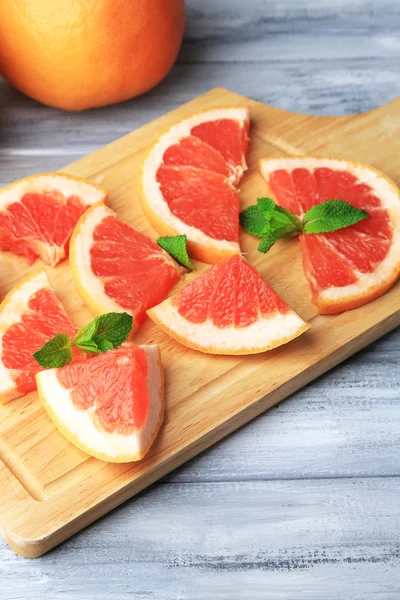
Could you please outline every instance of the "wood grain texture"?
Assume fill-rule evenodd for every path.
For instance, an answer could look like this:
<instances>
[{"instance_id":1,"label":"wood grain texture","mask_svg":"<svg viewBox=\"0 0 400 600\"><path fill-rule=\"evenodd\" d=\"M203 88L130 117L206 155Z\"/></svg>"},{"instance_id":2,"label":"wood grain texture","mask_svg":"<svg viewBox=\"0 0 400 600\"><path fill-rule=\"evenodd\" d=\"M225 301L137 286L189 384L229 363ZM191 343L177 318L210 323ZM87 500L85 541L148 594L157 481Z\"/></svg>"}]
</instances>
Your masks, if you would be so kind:
<instances>
[{"instance_id":1,"label":"wood grain texture","mask_svg":"<svg viewBox=\"0 0 400 600\"><path fill-rule=\"evenodd\" d=\"M400 288L396 286L372 304L353 311L330 317L319 316L311 303L305 279L299 277L301 259L296 241L279 243L266 257L256 252L258 241L245 233L241 240L241 247L248 259L298 313L311 323L311 330L288 345L265 354L245 357L212 357L186 349L164 334L150 321L145 322L134 339L139 343L157 342L160 346L166 374L166 416L162 430L146 459L135 465L112 465L88 457L67 442L55 429L38 401L36 392L0 407L0 455L5 465L0 471L0 484L3 489L3 503L0 509L0 524L5 538L12 548L24 556L35 557L44 553L80 529L289 395L368 344L400 324ZM281 111L220 88L210 92L69 166L64 171L87 177L103 185L108 193L110 204L123 219L154 236L137 200L138 174L147 149L169 125L192 113L221 106L248 105L251 111L252 134L247 158L249 169L242 183L241 205L248 206L264 189L257 167L259 157L283 155L288 151L301 154L305 151L333 155L332 146L338 147L342 155L350 155L378 166L381 159L387 162L386 172L398 181L400 174L396 145L389 132L380 128L381 119L396 121L395 116L400 100L371 113L350 117L325 119ZM75 291L67 264L63 263L49 273L54 288L78 326L91 318ZM27 269L23 260L5 254L0 258L1 270L0 286L5 292ZM366 126L373 133L373 144L362 143Z\"/></svg>"},{"instance_id":2,"label":"wood grain texture","mask_svg":"<svg viewBox=\"0 0 400 600\"><path fill-rule=\"evenodd\" d=\"M397 568L400 550L400 516L397 479L350 479L287 481L231 482L183 485L156 485L94 525L83 535L76 536L38 561L12 560L8 550L0 547L1 581L9 580L7 600L25 600L27 592L26 580L30 582L30 597L42 600L78 598L82 600L105 600L111 593L119 600L142 598L146 600L245 600L275 600L279 598L294 600L303 597L309 600L336 600L340 598L397 600L400 589ZM164 515L168 505L168 520Z\"/></svg>"},{"instance_id":3,"label":"wood grain texture","mask_svg":"<svg viewBox=\"0 0 400 600\"><path fill-rule=\"evenodd\" d=\"M386 528L386 498L388 481L399 494L398 474L400 437L398 393L400 386L398 371L400 344L398 332L392 332L168 477L168 481L181 482L180 487L156 486L35 563L18 558L0 541L0 584L5 600L105 599L116 590L118 598L196 599L235 598L314 600L335 598L397 600L400 594L398 546ZM67 114L38 105L0 82L0 184L31 173L61 167L218 84L289 110L318 114L350 114L383 105L398 94L400 51L398 35L400 6L397 0L338 0L334 3L323 0L248 0L245 11L241 0L188 0L188 27L179 62L165 81L143 98L107 109L81 114ZM245 569L252 554L231 531L244 528L260 554L269 546L269 535L258 536L259 526L266 514L280 522L280 510L268 504L270 494L263 493L263 507L254 491L247 495L247 514L242 514L240 496L231 487L229 512L220 503L219 516L225 527L218 527L212 519L203 519L188 495L195 481L194 497L210 504L207 481L252 480L293 478L292 520L308 531L292 540L300 548L294 557L304 554L316 559L303 564L299 561L287 563L288 542L275 549L276 563ZM349 542L345 535L353 520L353 513L342 515L343 542L337 544L335 561L323 558L328 537L323 527L327 517L322 509L330 501L332 477L342 487L344 503L348 497L346 483L353 474L362 483L365 477L372 476L384 499L374 515L376 529L361 520L359 530L351 542L352 553L360 559L347 562ZM168 538L152 528L148 517L157 507L158 522L169 523L175 513L172 498L185 498L182 507L194 543L181 550L181 528ZM304 512L300 494L304 476L312 479L320 495L312 527ZM390 557L387 562L364 562L369 555L362 542L367 536L377 546L386 538ZM233 559L228 568L212 571L216 537L224 542ZM364 484L359 504L361 516L376 494ZM197 569L187 566L201 550L204 561ZM160 566L157 545L161 535L165 555ZM144 542L138 548L137 527ZM274 497L279 504L280 490L275 487Z\"/></svg>"},{"instance_id":4,"label":"wood grain texture","mask_svg":"<svg viewBox=\"0 0 400 600\"><path fill-rule=\"evenodd\" d=\"M378 3L370 0L339 0L334 4L317 0L249 0L244 11L242 0L187 0L188 21L185 40L176 66L161 84L143 97L106 109L91 110L82 114L67 113L42 106L13 90L4 82L0 84L1 105L7 110L0 110L1 156L33 152L38 158L38 169L42 171L47 155L64 151L82 156L184 103L214 87L221 86L281 108L314 114L336 115L362 112L384 104L397 96L400 71L400 45L398 34L400 23L399 3L395 0L383 0Z\"/></svg>"}]
</instances>

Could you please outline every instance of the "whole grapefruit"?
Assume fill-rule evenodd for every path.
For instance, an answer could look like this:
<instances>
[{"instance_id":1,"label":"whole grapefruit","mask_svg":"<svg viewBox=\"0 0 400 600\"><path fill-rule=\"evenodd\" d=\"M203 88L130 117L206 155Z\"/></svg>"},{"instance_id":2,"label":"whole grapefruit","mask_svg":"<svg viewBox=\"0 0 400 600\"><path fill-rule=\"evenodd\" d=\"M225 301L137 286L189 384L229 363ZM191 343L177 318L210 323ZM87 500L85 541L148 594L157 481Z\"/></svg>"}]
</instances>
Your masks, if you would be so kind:
<instances>
[{"instance_id":1,"label":"whole grapefruit","mask_svg":"<svg viewBox=\"0 0 400 600\"><path fill-rule=\"evenodd\" d=\"M141 94L153 87L165 76L175 61L183 36L185 16L184 11L184 0L50 0L0 0L0 73L15 87L29 96L45 104L69 110L78 110L107 105L125 100Z\"/></svg>"}]
</instances>

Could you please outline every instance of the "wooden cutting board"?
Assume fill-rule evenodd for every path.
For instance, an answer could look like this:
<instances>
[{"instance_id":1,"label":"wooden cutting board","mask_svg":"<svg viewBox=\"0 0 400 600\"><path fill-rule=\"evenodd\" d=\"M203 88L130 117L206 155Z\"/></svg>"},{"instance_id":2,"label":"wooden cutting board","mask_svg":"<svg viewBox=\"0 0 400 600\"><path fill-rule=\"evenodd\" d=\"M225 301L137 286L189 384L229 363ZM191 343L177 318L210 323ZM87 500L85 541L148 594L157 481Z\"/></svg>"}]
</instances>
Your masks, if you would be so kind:
<instances>
[{"instance_id":1,"label":"wooden cutting board","mask_svg":"<svg viewBox=\"0 0 400 600\"><path fill-rule=\"evenodd\" d=\"M318 316L310 301L310 294L302 273L299 248L296 240L279 241L266 257L256 252L257 241L244 233L241 245L250 260L278 292L312 327L307 333L288 345L262 355L245 357L212 357L185 348L163 334L150 322L145 323L135 339L139 342L156 342L161 346L166 375L166 417L161 432L148 456L139 464L108 464L88 456L67 442L54 427L34 393L0 408L0 525L4 537L13 550L26 557L39 556L149 485L398 325L400 321L400 285L369 305L337 316ZM282 111L222 89L215 89L67 167L64 171L83 176L103 185L109 193L111 206L119 216L155 238L157 233L149 227L140 207L137 190L138 169L147 147L171 124L191 113L219 106L246 104L252 109L251 141L248 156L249 170L242 182L241 198L243 206L253 203L257 197L265 193L265 186L257 170L259 157L312 154L359 160L372 164L400 183L400 98L388 105L366 114L336 118L306 116ZM48 273L54 287L76 324L81 326L92 318L78 297L66 262ZM28 269L22 259L3 255L0 260L0 299Z\"/></svg>"}]
</instances>

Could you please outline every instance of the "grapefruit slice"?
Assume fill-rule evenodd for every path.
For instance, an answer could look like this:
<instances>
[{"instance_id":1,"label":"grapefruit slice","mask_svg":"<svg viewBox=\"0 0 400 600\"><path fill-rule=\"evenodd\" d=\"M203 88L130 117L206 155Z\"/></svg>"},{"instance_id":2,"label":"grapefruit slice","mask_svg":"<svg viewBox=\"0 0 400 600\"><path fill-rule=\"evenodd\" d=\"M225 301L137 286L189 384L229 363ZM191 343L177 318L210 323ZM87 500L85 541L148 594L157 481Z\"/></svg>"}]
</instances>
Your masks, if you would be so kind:
<instances>
[{"instance_id":1,"label":"grapefruit slice","mask_svg":"<svg viewBox=\"0 0 400 600\"><path fill-rule=\"evenodd\" d=\"M77 331L51 287L45 271L41 269L31 273L20 281L6 296L0 306L0 402L4 403L12 399L26 394L36 389L35 374L42 369L32 355L43 346L45 342L59 333L65 333L73 337ZM82 357L81 351L74 349L75 358Z\"/></svg>"},{"instance_id":2,"label":"grapefruit slice","mask_svg":"<svg viewBox=\"0 0 400 600\"><path fill-rule=\"evenodd\" d=\"M68 255L68 245L73 228L81 215L92 204L106 201L106 192L96 185L77 177L60 173L45 173L25 178L3 188L0 192L0 250L10 251L15 254L24 256L30 265L38 257L46 264L53 267Z\"/></svg>"},{"instance_id":3,"label":"grapefruit slice","mask_svg":"<svg viewBox=\"0 0 400 600\"><path fill-rule=\"evenodd\" d=\"M190 282L182 290L148 311L149 316L161 329L186 346L204 352L214 354L242 355L259 353L279 346L295 338L308 329L309 325L302 320L271 288L254 268L240 255L235 255L220 264L215 266Z\"/></svg>"},{"instance_id":4,"label":"grapefruit slice","mask_svg":"<svg viewBox=\"0 0 400 600\"><path fill-rule=\"evenodd\" d=\"M169 129L150 150L143 164L140 183L142 206L150 222L161 235L187 234L189 253L195 258L210 263L220 262L234 253L239 253L239 196L237 186L246 168L245 157L248 145L249 111L247 107L217 108L192 115Z\"/></svg>"},{"instance_id":5,"label":"grapefruit slice","mask_svg":"<svg viewBox=\"0 0 400 600\"><path fill-rule=\"evenodd\" d=\"M151 446L161 426L164 410L164 393L163 372L159 349L156 345L146 346L138 346L131 344L125 344L119 348L78 363L72 363L61 368L45 370L36 375L39 396L46 410L58 429L66 438L85 452L99 459L115 462L128 462L142 459Z\"/></svg>"},{"instance_id":6,"label":"grapefruit slice","mask_svg":"<svg viewBox=\"0 0 400 600\"><path fill-rule=\"evenodd\" d=\"M70 247L70 266L77 289L89 309L96 315L111 312L126 311L133 316L133 331L142 323L146 316L146 310L163 300L172 286L176 283L184 271L171 257L152 240L126 223L119 220L111 209L101 203L92 207L82 215L72 235Z\"/></svg>"},{"instance_id":7,"label":"grapefruit slice","mask_svg":"<svg viewBox=\"0 0 400 600\"><path fill-rule=\"evenodd\" d=\"M321 314L334 314L361 306L382 295L397 281L400 273L400 191L394 182L376 169L357 162L325 158L303 157L291 157L279 159L261 159L260 168L273 196L279 204L300 216L314 205L333 199L343 200L367 211L371 216L345 229L323 234L300 235L304 271L311 288L313 302Z\"/></svg>"}]
</instances>

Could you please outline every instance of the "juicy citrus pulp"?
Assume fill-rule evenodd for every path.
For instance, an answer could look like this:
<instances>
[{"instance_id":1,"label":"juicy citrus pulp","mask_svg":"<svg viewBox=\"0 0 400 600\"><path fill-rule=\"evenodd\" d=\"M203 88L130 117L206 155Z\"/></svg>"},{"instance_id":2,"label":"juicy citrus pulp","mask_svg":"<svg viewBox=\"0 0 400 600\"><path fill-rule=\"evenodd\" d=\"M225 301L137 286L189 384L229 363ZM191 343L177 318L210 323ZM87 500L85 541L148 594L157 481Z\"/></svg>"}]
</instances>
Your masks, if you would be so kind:
<instances>
[{"instance_id":1,"label":"juicy citrus pulp","mask_svg":"<svg viewBox=\"0 0 400 600\"><path fill-rule=\"evenodd\" d=\"M340 199L367 211L370 216L356 224L344 229L333 232L300 236L305 274L310 284L314 301L320 313L335 313L364 304L385 292L396 280L400 271L400 194L395 184L379 172L365 165L348 161L307 157L278 159L262 159L260 163L261 172L267 182L274 197L279 204L300 216L313 206L327 200Z\"/></svg>"},{"instance_id":2,"label":"juicy citrus pulp","mask_svg":"<svg viewBox=\"0 0 400 600\"><path fill-rule=\"evenodd\" d=\"M50 286L45 270L41 270L30 274L19 282L9 293L0 306L0 349L1 353L0 368L0 401L6 401L23 395L36 389L35 374L42 369L32 355L43 346L46 341L61 332L73 337L77 330L70 320L61 303ZM79 350L73 349L75 359L82 356Z\"/></svg>"},{"instance_id":3,"label":"juicy citrus pulp","mask_svg":"<svg viewBox=\"0 0 400 600\"><path fill-rule=\"evenodd\" d=\"M164 406L163 397L163 375L159 349L155 346L138 346L131 344L125 344L119 348L94 357L79 363L72 363L61 368L43 371L37 375L38 390L41 401L58 428L70 441L89 454L101 459L117 462L127 462L141 459L149 449L158 432L162 422Z\"/></svg>"},{"instance_id":4,"label":"juicy citrus pulp","mask_svg":"<svg viewBox=\"0 0 400 600\"><path fill-rule=\"evenodd\" d=\"M0 190L0 250L6 250L25 257L30 264L39 256L47 265L54 266L68 254L69 239L75 225L88 206L97 202L105 201L107 195L100 188L81 179L58 173L50 173L29 177L16 182Z\"/></svg>"},{"instance_id":5,"label":"juicy citrus pulp","mask_svg":"<svg viewBox=\"0 0 400 600\"><path fill-rule=\"evenodd\" d=\"M191 255L206 262L217 262L239 251L239 198L237 186L246 167L245 157L248 145L249 111L244 107L231 107L195 114L175 125L161 137L150 150L144 162L141 177L142 203L147 216L158 232L165 235L186 234Z\"/></svg>"},{"instance_id":6,"label":"juicy citrus pulp","mask_svg":"<svg viewBox=\"0 0 400 600\"><path fill-rule=\"evenodd\" d=\"M220 264L215 266L193 280L180 291L159 305L148 311L149 317L170 335L185 345L201 351L218 354L248 354L260 352L276 347L299 335L309 327L278 295L262 278L258 272L240 255L235 255Z\"/></svg>"},{"instance_id":7,"label":"juicy citrus pulp","mask_svg":"<svg viewBox=\"0 0 400 600\"><path fill-rule=\"evenodd\" d=\"M126 223L117 219L114 212L102 204L98 204L87 211L78 222L71 240L70 263L73 276L79 292L90 309L96 314L113 311L127 311L134 316L133 331L143 322L147 310L164 299L171 288L178 280L183 271L173 259L152 240Z\"/></svg>"}]
</instances>

